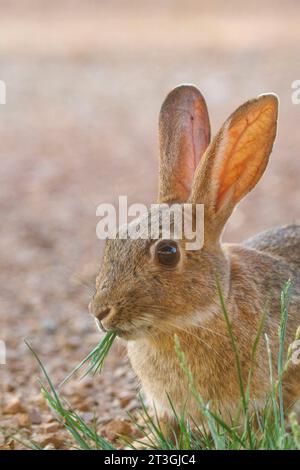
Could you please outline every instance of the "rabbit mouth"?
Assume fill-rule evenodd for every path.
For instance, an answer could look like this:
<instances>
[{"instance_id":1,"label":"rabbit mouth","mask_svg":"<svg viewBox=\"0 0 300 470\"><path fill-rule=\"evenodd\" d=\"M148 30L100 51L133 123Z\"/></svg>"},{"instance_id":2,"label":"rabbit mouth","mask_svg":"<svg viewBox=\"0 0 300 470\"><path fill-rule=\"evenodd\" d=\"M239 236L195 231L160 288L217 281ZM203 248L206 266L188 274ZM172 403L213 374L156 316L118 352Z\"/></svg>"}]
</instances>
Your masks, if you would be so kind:
<instances>
[{"instance_id":1,"label":"rabbit mouth","mask_svg":"<svg viewBox=\"0 0 300 470\"><path fill-rule=\"evenodd\" d=\"M109 332L108 331L103 325L102 321L97 318L94 318L97 326L99 330L105 333Z\"/></svg>"},{"instance_id":2,"label":"rabbit mouth","mask_svg":"<svg viewBox=\"0 0 300 470\"><path fill-rule=\"evenodd\" d=\"M131 336L130 332L117 327L111 328L107 328L104 326L102 321L97 318L95 318L95 321L98 328L101 332L105 333L112 332L114 333L121 338L126 339L130 337Z\"/></svg>"},{"instance_id":3,"label":"rabbit mouth","mask_svg":"<svg viewBox=\"0 0 300 470\"><path fill-rule=\"evenodd\" d=\"M140 338L143 336L139 330L135 328L127 329L128 328L113 327L106 331L114 332L117 336L123 340L127 341L134 340Z\"/></svg>"}]
</instances>

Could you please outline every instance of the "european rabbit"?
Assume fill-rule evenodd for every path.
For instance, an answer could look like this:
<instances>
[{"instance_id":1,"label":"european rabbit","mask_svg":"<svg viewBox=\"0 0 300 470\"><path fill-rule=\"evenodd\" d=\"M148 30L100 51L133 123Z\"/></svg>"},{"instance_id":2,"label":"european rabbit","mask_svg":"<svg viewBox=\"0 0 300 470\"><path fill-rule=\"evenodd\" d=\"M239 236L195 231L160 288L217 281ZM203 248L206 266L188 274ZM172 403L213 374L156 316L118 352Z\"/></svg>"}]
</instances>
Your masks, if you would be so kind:
<instances>
[{"instance_id":1,"label":"european rabbit","mask_svg":"<svg viewBox=\"0 0 300 470\"><path fill-rule=\"evenodd\" d=\"M204 247L193 251L186 250L186 240L139 239L135 240L107 240L101 269L96 282L97 291L91 303L91 311L106 330L114 330L128 342L128 352L131 363L149 400L154 402L162 422L171 420L169 397L178 413L184 408L196 420L201 418L199 406L188 393L187 379L179 364L174 348L174 334L176 333L197 387L204 400L219 410L227 420L233 415L240 400L240 391L235 359L215 282L218 277L239 350L243 379L246 384L250 367L254 369L250 396L263 406L266 393L270 386L268 359L264 338L259 341L255 363L251 361L252 348L263 314L267 315L263 330L268 334L274 359L277 355L280 312L280 292L285 282L291 278L293 286L290 301L286 345L293 341L296 329L300 323L300 225L295 225L266 231L241 244L222 244L221 237L224 225L238 202L256 185L266 168L276 134L278 107L278 98L272 94L263 95L242 105L226 121L214 139L210 143L210 127L206 103L199 91L193 85L180 85L169 94L162 106L159 123L160 147L159 203L178 203L205 204ZM285 376L284 391L286 406L290 408L300 395L300 366L292 365ZM147 216L150 224L150 211Z\"/></svg>"}]
</instances>

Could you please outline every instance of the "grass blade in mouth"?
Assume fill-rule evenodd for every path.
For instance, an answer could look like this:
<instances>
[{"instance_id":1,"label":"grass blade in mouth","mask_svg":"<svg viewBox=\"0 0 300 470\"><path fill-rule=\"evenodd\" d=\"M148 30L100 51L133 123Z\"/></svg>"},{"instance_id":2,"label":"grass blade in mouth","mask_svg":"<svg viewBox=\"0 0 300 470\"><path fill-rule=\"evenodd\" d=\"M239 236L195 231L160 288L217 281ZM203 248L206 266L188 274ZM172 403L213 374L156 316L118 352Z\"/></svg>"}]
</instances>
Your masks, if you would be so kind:
<instances>
[{"instance_id":1,"label":"grass blade in mouth","mask_svg":"<svg viewBox=\"0 0 300 470\"><path fill-rule=\"evenodd\" d=\"M112 332L108 332L105 336L101 343L97 346L66 376L66 378L60 383L59 388L60 388L78 371L84 367L88 365L88 369L87 370L82 377L83 378L90 373L96 374L97 372L101 372L104 364L105 359L116 337L116 333Z\"/></svg>"}]
</instances>

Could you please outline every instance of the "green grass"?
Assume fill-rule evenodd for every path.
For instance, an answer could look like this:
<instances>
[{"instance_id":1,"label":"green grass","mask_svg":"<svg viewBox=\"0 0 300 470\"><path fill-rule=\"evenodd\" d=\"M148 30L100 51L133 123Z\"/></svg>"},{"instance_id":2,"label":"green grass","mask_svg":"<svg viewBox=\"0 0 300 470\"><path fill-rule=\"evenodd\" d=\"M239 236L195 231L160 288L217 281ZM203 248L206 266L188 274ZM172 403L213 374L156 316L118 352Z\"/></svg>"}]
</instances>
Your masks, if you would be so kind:
<instances>
[{"instance_id":1,"label":"green grass","mask_svg":"<svg viewBox=\"0 0 300 470\"><path fill-rule=\"evenodd\" d=\"M96 347L66 376L66 378L60 383L59 388L60 388L78 371L83 368L87 369L82 377L84 377L90 373L95 374L101 372L106 358L113 343L116 337L116 333L108 332L101 343Z\"/></svg>"},{"instance_id":2,"label":"green grass","mask_svg":"<svg viewBox=\"0 0 300 470\"><path fill-rule=\"evenodd\" d=\"M204 402L197 390L184 353L181 348L179 338L175 336L174 345L180 364L187 377L190 390L195 398L204 418L206 430L200 429L197 423L193 422L192 418L184 414L178 417L170 400L170 409L180 432L171 439L167 438L162 431L156 413L150 414L142 399L139 424L136 418L130 415L132 422L149 440L149 448L165 450L179 449L188 450L200 449L204 450L215 449L219 450L264 449L269 450L300 449L300 425L294 412L285 419L282 392L282 377L289 363L284 354L284 344L288 315L288 302L291 285L289 281L283 288L281 296L281 316L278 334L279 350L277 361L278 371L278 380L274 382L273 371L273 360L268 335L261 338L263 330L264 321L263 317L252 348L252 358L254 363L257 346L260 339L266 342L269 363L270 391L266 398L263 410L257 408L250 395L250 386L252 378L252 369L249 373L247 383L243 382L239 354L232 327L219 284L218 285L219 296L236 362L236 369L239 381L241 397L240 401L239 416L232 416L232 424L228 425L221 416L211 411L209 404ZM84 450L113 450L114 446L96 432L96 424L89 426L76 412L71 409L61 396L61 387L73 374L83 367L87 368L86 373L96 373L102 369L104 361L115 338L114 334L108 333L100 345L91 352L66 378L57 390L53 384L44 366L35 352L29 347L42 370L46 382L41 384L41 391L58 420L64 425L69 432L74 442L74 447ZM128 444L134 449L139 440ZM242 426L240 423L242 415Z\"/></svg>"}]
</instances>

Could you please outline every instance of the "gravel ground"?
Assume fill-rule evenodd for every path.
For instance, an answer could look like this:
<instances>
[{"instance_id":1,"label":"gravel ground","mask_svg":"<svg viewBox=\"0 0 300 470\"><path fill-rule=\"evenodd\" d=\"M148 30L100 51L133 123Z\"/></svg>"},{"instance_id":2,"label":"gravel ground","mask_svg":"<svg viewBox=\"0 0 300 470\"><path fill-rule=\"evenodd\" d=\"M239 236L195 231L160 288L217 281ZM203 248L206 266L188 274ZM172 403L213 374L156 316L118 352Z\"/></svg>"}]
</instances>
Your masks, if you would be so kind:
<instances>
[{"instance_id":1,"label":"gravel ground","mask_svg":"<svg viewBox=\"0 0 300 470\"><path fill-rule=\"evenodd\" d=\"M0 105L0 191L1 231L0 246L0 339L7 343L7 365L0 365L0 422L4 433L0 440L0 449L24 448L16 438L35 441L43 448L70 448L69 436L56 423L40 395L38 381L41 375L24 342L26 338L38 353L56 384L99 342L99 335L87 310L94 278L100 263L102 247L95 234L97 205L102 202L117 202L118 194L127 194L130 202L154 202L157 189L157 117L161 102L170 88L181 82L195 82L206 96L215 132L224 119L243 101L262 92L273 91L279 94L281 101L281 115L278 138L270 166L259 187L238 207L225 234L226 239L238 241L270 226L299 221L300 107L291 103L291 82L299 78L299 3L295 1L280 2L274 1L254 2L245 10L237 1L212 1L209 7L200 1L171 2L117 1L93 3L76 1L40 1L8 2L0 0L0 78L7 84L7 105ZM64 396L88 421L97 416L99 431L114 441L118 432L135 435L125 412L137 409L137 384L126 358L124 344L115 344L101 376L72 381L64 387Z\"/></svg>"}]
</instances>

